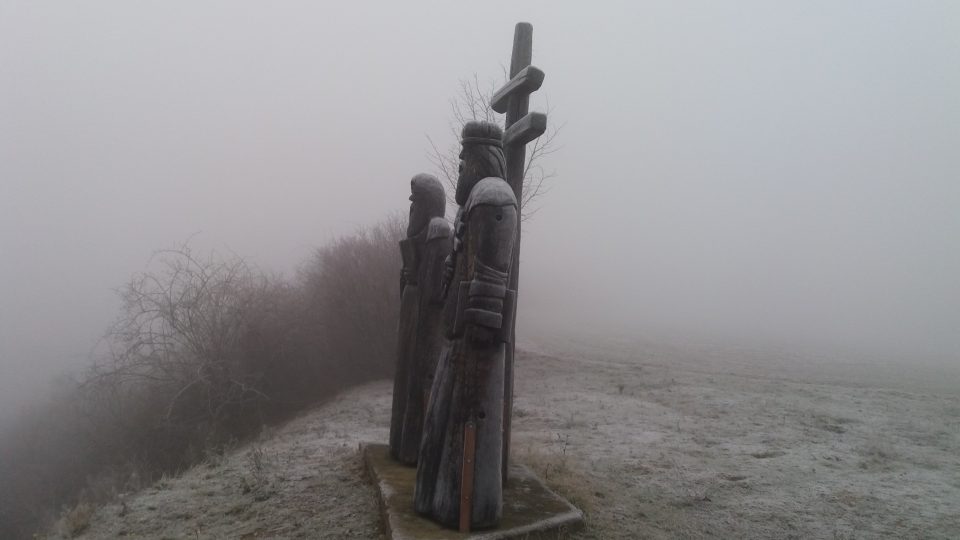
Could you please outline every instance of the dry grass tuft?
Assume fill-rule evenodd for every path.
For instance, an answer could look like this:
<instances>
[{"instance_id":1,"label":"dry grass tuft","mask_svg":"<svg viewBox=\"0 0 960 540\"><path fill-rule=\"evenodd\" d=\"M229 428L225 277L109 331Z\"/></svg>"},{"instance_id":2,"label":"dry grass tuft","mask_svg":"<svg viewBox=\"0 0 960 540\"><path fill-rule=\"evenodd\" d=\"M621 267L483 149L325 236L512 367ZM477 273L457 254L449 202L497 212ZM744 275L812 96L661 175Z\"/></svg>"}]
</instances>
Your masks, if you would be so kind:
<instances>
[{"instance_id":1,"label":"dry grass tuft","mask_svg":"<svg viewBox=\"0 0 960 540\"><path fill-rule=\"evenodd\" d=\"M567 441L561 440L558 446L559 450L545 451L526 448L520 451L517 456L519 462L527 466L537 474L545 483L549 487L565 498L584 513L585 526L603 537L602 531L596 531L596 525L591 521L591 516L602 504L605 488L596 480L584 472L570 458L565 452Z\"/></svg>"},{"instance_id":2,"label":"dry grass tuft","mask_svg":"<svg viewBox=\"0 0 960 540\"><path fill-rule=\"evenodd\" d=\"M252 493L255 500L260 501L265 500L271 497L273 493L271 489L271 475L268 470L269 466L268 460L261 446L255 446L246 454L247 473L241 478L241 491L245 494Z\"/></svg>"},{"instance_id":3,"label":"dry grass tuft","mask_svg":"<svg viewBox=\"0 0 960 540\"><path fill-rule=\"evenodd\" d=\"M892 469L899 457L898 454L889 443L879 440L873 440L857 449L855 452L863 458L858 465L860 469L871 471Z\"/></svg>"},{"instance_id":4,"label":"dry grass tuft","mask_svg":"<svg viewBox=\"0 0 960 540\"><path fill-rule=\"evenodd\" d=\"M822 413L811 413L808 420L805 423L810 426L819 429L838 434L843 434L848 430L844 425L858 422L850 418L840 417Z\"/></svg>"},{"instance_id":5,"label":"dry grass tuft","mask_svg":"<svg viewBox=\"0 0 960 540\"><path fill-rule=\"evenodd\" d=\"M66 538L73 538L83 533L90 525L91 519L95 510L94 506L85 502L81 502L63 514L57 524L56 528L60 536Z\"/></svg>"}]
</instances>

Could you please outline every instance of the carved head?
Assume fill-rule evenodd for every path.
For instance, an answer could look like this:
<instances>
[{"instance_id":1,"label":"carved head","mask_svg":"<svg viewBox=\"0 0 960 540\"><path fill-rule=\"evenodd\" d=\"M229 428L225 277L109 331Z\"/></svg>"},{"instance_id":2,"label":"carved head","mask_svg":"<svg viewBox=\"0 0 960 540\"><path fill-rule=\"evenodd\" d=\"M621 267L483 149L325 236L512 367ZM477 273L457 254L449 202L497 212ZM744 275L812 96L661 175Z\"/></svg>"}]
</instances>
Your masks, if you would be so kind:
<instances>
[{"instance_id":1,"label":"carved head","mask_svg":"<svg viewBox=\"0 0 960 540\"><path fill-rule=\"evenodd\" d=\"M407 232L407 236L414 236L423 230L433 217L444 217L446 206L446 197L444 188L437 178L428 174L422 173L414 176L411 180L411 195L409 199L411 202Z\"/></svg>"},{"instance_id":2,"label":"carved head","mask_svg":"<svg viewBox=\"0 0 960 540\"><path fill-rule=\"evenodd\" d=\"M459 175L456 192L456 202L460 205L465 204L470 192L479 180L488 177L506 178L506 167L502 144L502 129L494 123L478 121L471 121L464 125L462 134Z\"/></svg>"}]
</instances>

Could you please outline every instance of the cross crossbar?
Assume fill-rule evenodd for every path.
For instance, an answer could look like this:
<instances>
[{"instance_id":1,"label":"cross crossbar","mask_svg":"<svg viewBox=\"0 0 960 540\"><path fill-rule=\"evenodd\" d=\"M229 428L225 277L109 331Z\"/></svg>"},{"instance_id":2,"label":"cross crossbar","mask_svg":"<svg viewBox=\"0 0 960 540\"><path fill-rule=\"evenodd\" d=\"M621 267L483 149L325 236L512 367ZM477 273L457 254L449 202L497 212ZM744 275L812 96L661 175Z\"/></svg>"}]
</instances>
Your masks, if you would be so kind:
<instances>
[{"instance_id":1,"label":"cross crossbar","mask_svg":"<svg viewBox=\"0 0 960 540\"><path fill-rule=\"evenodd\" d=\"M509 104L510 97L516 94L527 95L534 92L540 88L544 80L545 75L543 71L534 66L527 66L518 73L498 91L495 93L491 100L491 108L498 113L505 113Z\"/></svg>"},{"instance_id":2,"label":"cross crossbar","mask_svg":"<svg viewBox=\"0 0 960 540\"><path fill-rule=\"evenodd\" d=\"M545 132L547 125L547 118L546 114L537 112L531 112L510 126L503 135L503 144L506 146L520 146L525 145L540 136Z\"/></svg>"}]
</instances>

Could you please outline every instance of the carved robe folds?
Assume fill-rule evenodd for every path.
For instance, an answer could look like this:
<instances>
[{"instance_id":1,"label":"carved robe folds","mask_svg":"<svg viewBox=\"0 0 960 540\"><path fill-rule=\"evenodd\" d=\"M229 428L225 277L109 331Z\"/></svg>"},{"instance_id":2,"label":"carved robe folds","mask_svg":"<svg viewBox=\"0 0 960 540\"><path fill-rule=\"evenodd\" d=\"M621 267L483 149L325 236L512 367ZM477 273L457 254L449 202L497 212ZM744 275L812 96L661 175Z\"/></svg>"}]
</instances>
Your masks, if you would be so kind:
<instances>
[{"instance_id":1,"label":"carved robe folds","mask_svg":"<svg viewBox=\"0 0 960 540\"><path fill-rule=\"evenodd\" d=\"M507 289L518 220L517 202L509 185L500 178L489 177L479 180L471 190L457 217L453 252L448 263L445 287L444 326L446 339L440 356L427 410L416 480L415 509L446 526L456 528L462 517L461 500L469 505L470 529L496 527L502 514L502 477L501 473L505 344L513 341L510 333L515 305L515 292Z\"/></svg>"},{"instance_id":2,"label":"carved robe folds","mask_svg":"<svg viewBox=\"0 0 960 540\"><path fill-rule=\"evenodd\" d=\"M407 465L416 465L421 438L424 415L442 341L442 309L443 305L441 284L444 262L451 249L451 227L443 217L433 217L423 231L400 242L404 268L401 274L401 302L398 335L397 363L394 384L390 437L390 451L393 458Z\"/></svg>"}]
</instances>

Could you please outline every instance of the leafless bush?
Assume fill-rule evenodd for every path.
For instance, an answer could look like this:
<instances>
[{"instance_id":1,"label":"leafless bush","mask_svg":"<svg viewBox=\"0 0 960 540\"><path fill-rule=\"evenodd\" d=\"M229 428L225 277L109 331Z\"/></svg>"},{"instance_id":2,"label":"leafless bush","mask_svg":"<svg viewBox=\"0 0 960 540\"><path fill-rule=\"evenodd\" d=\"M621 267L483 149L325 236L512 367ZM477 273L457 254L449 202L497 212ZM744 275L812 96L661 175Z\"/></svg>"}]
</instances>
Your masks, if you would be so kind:
<instances>
[{"instance_id":1,"label":"leafless bush","mask_svg":"<svg viewBox=\"0 0 960 540\"><path fill-rule=\"evenodd\" d=\"M391 376L396 343L396 333L399 304L399 270L401 263L397 246L404 235L404 219L397 215L351 236L338 239L318 251L313 262L303 276L306 296L309 300L311 321L324 339L320 346L323 355L329 359L336 380L346 382Z\"/></svg>"},{"instance_id":2,"label":"leafless bush","mask_svg":"<svg viewBox=\"0 0 960 540\"><path fill-rule=\"evenodd\" d=\"M200 437L215 438L238 429L236 422L246 422L258 401L267 397L258 388L256 376L246 369L241 341L267 287L267 280L237 257L221 258L214 254L201 258L185 245L179 249L158 253L158 267L134 277L121 292L122 315L106 337L112 354L94 367L85 384L113 401L146 413L146 424L161 431L161 448L156 449L156 436L141 451L175 455L182 454L185 446L202 447L204 442ZM129 419L130 411L118 411Z\"/></svg>"},{"instance_id":3,"label":"leafless bush","mask_svg":"<svg viewBox=\"0 0 960 540\"><path fill-rule=\"evenodd\" d=\"M77 381L63 381L60 393L20 418L16 425L0 435L0 538L28 537L46 524L60 523L79 533L89 509L109 498L209 458L210 453L256 433L265 423L284 418L350 384L391 375L395 340L400 264L397 243L404 233L403 220L397 217L339 239L318 250L293 283L270 279L235 256L198 255L188 246L158 253L147 271L134 277L120 292L123 311L105 339L109 352Z\"/></svg>"}]
</instances>

